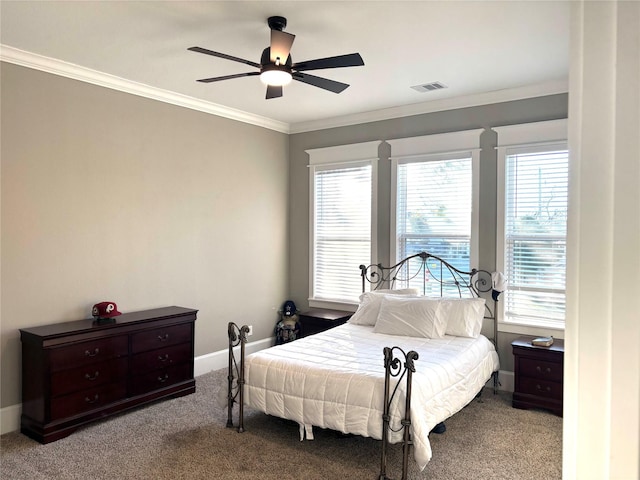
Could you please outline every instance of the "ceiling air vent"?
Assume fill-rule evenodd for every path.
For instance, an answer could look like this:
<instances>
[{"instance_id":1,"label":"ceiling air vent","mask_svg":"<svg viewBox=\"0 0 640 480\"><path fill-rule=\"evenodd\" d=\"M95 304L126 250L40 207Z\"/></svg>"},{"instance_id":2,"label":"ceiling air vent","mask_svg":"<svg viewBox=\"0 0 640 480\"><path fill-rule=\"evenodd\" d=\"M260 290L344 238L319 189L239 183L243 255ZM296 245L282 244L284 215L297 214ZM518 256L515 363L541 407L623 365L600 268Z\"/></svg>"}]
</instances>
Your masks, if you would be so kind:
<instances>
[{"instance_id":1,"label":"ceiling air vent","mask_svg":"<svg viewBox=\"0 0 640 480\"><path fill-rule=\"evenodd\" d=\"M433 82L425 84L413 86L411 88L419 92L423 93L442 89L447 88L447 86L441 82Z\"/></svg>"}]
</instances>

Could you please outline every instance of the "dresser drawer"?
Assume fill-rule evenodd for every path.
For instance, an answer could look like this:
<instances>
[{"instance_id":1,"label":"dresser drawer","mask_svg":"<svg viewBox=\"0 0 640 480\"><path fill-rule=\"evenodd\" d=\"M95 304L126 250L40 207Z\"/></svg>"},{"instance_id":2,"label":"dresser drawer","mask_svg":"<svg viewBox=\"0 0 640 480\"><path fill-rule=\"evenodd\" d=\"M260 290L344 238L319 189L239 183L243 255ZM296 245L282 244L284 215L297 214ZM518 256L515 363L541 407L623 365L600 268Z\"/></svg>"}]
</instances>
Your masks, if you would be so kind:
<instances>
[{"instance_id":1,"label":"dresser drawer","mask_svg":"<svg viewBox=\"0 0 640 480\"><path fill-rule=\"evenodd\" d=\"M87 365L116 357L125 357L128 353L128 337L126 335L104 338L94 340L50 349L51 372L53 372L75 367Z\"/></svg>"},{"instance_id":2,"label":"dresser drawer","mask_svg":"<svg viewBox=\"0 0 640 480\"><path fill-rule=\"evenodd\" d=\"M140 332L132 335L132 353L137 353L157 349L165 346L191 342L192 338L192 324L182 324Z\"/></svg>"},{"instance_id":3,"label":"dresser drawer","mask_svg":"<svg viewBox=\"0 0 640 480\"><path fill-rule=\"evenodd\" d=\"M549 362L532 358L522 357L518 359L519 363L519 374L523 376L531 377L549 381L562 382L563 376L563 367L562 363Z\"/></svg>"},{"instance_id":4,"label":"dresser drawer","mask_svg":"<svg viewBox=\"0 0 640 480\"><path fill-rule=\"evenodd\" d=\"M161 369L156 371L133 377L130 386L130 392L132 396L139 395L169 386L173 384L188 380L192 378L192 364L187 363Z\"/></svg>"},{"instance_id":5,"label":"dresser drawer","mask_svg":"<svg viewBox=\"0 0 640 480\"><path fill-rule=\"evenodd\" d=\"M540 397L562 400L563 396L563 384L558 382L554 382L528 377L519 377L519 384L518 393L534 395Z\"/></svg>"},{"instance_id":6,"label":"dresser drawer","mask_svg":"<svg viewBox=\"0 0 640 480\"><path fill-rule=\"evenodd\" d=\"M126 381L119 381L119 382L105 385L77 392L67 395L51 399L51 420L55 420L80 414L94 409L98 409L106 406L116 401L126 398Z\"/></svg>"},{"instance_id":7,"label":"dresser drawer","mask_svg":"<svg viewBox=\"0 0 640 480\"><path fill-rule=\"evenodd\" d=\"M172 346L168 346L147 352L137 354L132 357L130 369L133 375L139 375L150 371L175 365L182 363L189 363L193 361L192 352L192 347L190 343L185 343Z\"/></svg>"},{"instance_id":8,"label":"dresser drawer","mask_svg":"<svg viewBox=\"0 0 640 480\"><path fill-rule=\"evenodd\" d=\"M105 384L115 382L126 376L128 360L124 357L98 363L94 363L78 368L60 371L52 374L51 381L51 395L55 397L77 391L96 387Z\"/></svg>"}]
</instances>

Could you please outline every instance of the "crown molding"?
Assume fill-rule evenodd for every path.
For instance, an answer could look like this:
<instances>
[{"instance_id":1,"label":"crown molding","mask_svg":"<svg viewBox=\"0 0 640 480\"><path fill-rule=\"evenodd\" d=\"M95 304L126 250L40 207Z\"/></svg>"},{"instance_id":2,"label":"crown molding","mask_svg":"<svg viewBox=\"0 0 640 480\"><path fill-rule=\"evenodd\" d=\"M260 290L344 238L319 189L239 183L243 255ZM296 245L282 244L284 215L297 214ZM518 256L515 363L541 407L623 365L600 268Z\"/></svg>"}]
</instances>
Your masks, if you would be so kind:
<instances>
[{"instance_id":1,"label":"crown molding","mask_svg":"<svg viewBox=\"0 0 640 480\"><path fill-rule=\"evenodd\" d=\"M435 112L472 107L544 96L568 93L568 80L564 79L545 83L476 94L447 98L383 109L356 114L292 124L290 128L291 134L341 127Z\"/></svg>"},{"instance_id":2,"label":"crown molding","mask_svg":"<svg viewBox=\"0 0 640 480\"><path fill-rule=\"evenodd\" d=\"M447 98L354 114L291 124L275 120L199 99L135 82L59 60L0 44L0 61L6 62L124 92L261 127L288 134L301 133L366 123L442 111L524 99L568 92L568 80L564 79L545 83L464 96Z\"/></svg>"},{"instance_id":3,"label":"crown molding","mask_svg":"<svg viewBox=\"0 0 640 480\"><path fill-rule=\"evenodd\" d=\"M203 101L192 97L161 89L97 71L59 60L14 48L0 43L0 61L6 62L85 82L119 91L218 116L262 127L284 133L289 133L289 124L210 102Z\"/></svg>"}]
</instances>

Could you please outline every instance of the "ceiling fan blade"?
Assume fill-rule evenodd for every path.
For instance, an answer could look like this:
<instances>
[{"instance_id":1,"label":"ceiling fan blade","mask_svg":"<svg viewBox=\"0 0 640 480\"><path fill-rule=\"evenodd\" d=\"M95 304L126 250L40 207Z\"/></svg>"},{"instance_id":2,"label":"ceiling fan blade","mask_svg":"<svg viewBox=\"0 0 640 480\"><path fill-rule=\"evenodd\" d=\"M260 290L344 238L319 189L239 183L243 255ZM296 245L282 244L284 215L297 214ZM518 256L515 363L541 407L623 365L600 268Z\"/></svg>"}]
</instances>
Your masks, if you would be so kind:
<instances>
[{"instance_id":1,"label":"ceiling fan blade","mask_svg":"<svg viewBox=\"0 0 640 480\"><path fill-rule=\"evenodd\" d=\"M281 86L273 86L269 85L268 87L267 85L266 97L264 98L268 99L282 97L283 93L283 87Z\"/></svg>"},{"instance_id":2,"label":"ceiling fan blade","mask_svg":"<svg viewBox=\"0 0 640 480\"><path fill-rule=\"evenodd\" d=\"M261 68L261 65L257 63L237 57L217 52L196 46L197 47L192 47L188 48L188 50L209 55L225 59L234 61L252 66L257 68Z\"/></svg>"},{"instance_id":3,"label":"ceiling fan blade","mask_svg":"<svg viewBox=\"0 0 640 480\"><path fill-rule=\"evenodd\" d=\"M358 66L364 65L364 62L359 53L352 53L338 56L319 59L300 62L292 65L292 69L296 71L303 71L330 68L336 68Z\"/></svg>"},{"instance_id":4,"label":"ceiling fan blade","mask_svg":"<svg viewBox=\"0 0 640 480\"><path fill-rule=\"evenodd\" d=\"M286 64L290 51L290 50L296 36L282 31L271 29L270 56L270 61L275 64L278 57L280 58L280 64Z\"/></svg>"},{"instance_id":5,"label":"ceiling fan blade","mask_svg":"<svg viewBox=\"0 0 640 480\"><path fill-rule=\"evenodd\" d=\"M245 72L247 73L242 73L223 76L201 79L197 80L198 82L207 83L237 78L249 76L255 76L260 75L260 72Z\"/></svg>"},{"instance_id":6,"label":"ceiling fan blade","mask_svg":"<svg viewBox=\"0 0 640 480\"><path fill-rule=\"evenodd\" d=\"M335 93L339 93L343 91L350 86L347 84L308 74L294 72L292 76L294 81L295 80L315 86Z\"/></svg>"}]
</instances>

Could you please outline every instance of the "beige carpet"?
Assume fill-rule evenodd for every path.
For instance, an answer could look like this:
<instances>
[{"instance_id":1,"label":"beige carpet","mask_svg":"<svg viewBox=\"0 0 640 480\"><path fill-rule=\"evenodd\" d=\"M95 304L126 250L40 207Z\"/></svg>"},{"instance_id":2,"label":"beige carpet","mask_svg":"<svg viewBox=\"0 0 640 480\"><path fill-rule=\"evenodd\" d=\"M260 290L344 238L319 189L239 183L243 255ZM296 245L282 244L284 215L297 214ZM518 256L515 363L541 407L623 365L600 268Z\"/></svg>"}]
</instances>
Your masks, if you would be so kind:
<instances>
[{"instance_id":1,"label":"beige carpet","mask_svg":"<svg viewBox=\"0 0 640 480\"><path fill-rule=\"evenodd\" d=\"M248 410L245 419L246 432L241 434L226 428L226 412L217 408L215 400L218 390L226 385L225 372L219 371L196 378L197 390L193 395L161 402L90 425L59 441L44 446L18 433L4 434L0 440L0 476L3 480L18 479L172 479L293 479L378 479L380 442L367 438L340 435L332 431L314 429L315 441L299 442L297 424ZM411 459L409 479L533 479L561 479L562 419L542 411L524 411L511 408L509 394L488 391L446 422L447 432L441 435L431 434L433 458L423 472L419 472ZM401 447L393 445L387 475L400 479Z\"/></svg>"}]
</instances>

